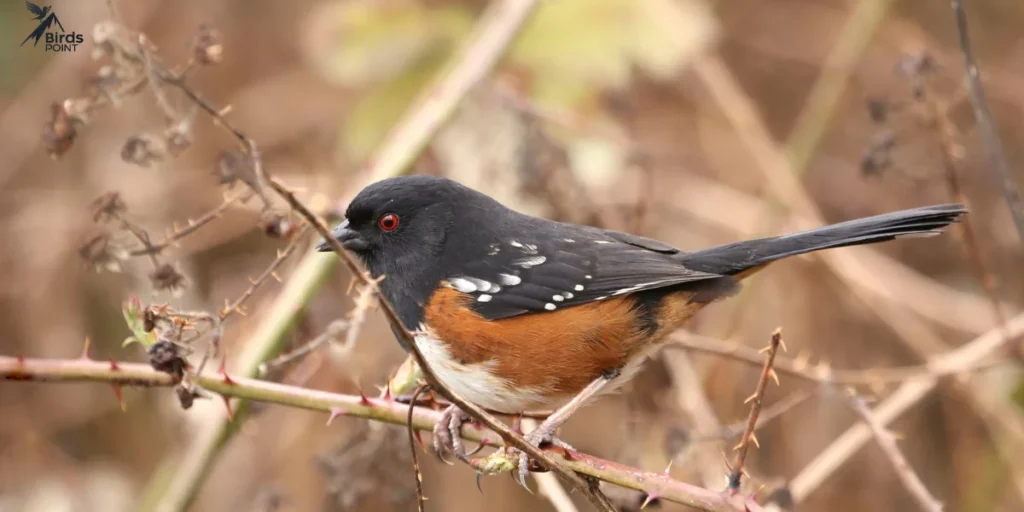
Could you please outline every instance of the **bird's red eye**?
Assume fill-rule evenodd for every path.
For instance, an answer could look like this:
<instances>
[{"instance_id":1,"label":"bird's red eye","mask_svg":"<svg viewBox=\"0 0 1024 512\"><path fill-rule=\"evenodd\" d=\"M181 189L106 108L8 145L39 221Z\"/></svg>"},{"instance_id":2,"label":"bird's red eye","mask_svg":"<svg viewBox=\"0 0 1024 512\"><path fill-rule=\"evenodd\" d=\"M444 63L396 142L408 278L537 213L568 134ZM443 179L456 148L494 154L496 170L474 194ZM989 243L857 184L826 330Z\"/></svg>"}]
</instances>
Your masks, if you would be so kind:
<instances>
[{"instance_id":1,"label":"bird's red eye","mask_svg":"<svg viewBox=\"0 0 1024 512\"><path fill-rule=\"evenodd\" d=\"M399 224L399 217L393 213L389 213L384 215L379 219L378 223L380 228L385 231L388 232L395 230Z\"/></svg>"}]
</instances>

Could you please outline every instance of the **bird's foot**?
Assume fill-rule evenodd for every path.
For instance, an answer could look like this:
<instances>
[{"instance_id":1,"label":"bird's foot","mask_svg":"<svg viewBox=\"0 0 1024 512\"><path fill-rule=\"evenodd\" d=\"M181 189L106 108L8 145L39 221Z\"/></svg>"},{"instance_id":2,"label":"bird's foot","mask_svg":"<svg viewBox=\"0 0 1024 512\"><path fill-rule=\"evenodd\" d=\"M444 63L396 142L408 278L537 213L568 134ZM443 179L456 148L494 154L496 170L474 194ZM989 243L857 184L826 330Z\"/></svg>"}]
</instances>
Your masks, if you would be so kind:
<instances>
[{"instance_id":1,"label":"bird's foot","mask_svg":"<svg viewBox=\"0 0 1024 512\"><path fill-rule=\"evenodd\" d=\"M545 422L523 437L532 446L539 448L549 445L558 447L567 451L576 451L573 447L558 438L555 434L558 425L550 425ZM517 475L520 485L528 489L526 482L526 477L530 470L531 466L529 457L526 453L514 448L509 448L506 452L510 458L518 458L517 466L518 470Z\"/></svg>"},{"instance_id":2,"label":"bird's foot","mask_svg":"<svg viewBox=\"0 0 1024 512\"><path fill-rule=\"evenodd\" d=\"M434 425L432 442L434 450L439 459L450 464L446 457L450 453L463 462L469 463L469 459L461 438L460 430L463 424L471 417L456 406L451 404L443 413L441 419Z\"/></svg>"}]
</instances>

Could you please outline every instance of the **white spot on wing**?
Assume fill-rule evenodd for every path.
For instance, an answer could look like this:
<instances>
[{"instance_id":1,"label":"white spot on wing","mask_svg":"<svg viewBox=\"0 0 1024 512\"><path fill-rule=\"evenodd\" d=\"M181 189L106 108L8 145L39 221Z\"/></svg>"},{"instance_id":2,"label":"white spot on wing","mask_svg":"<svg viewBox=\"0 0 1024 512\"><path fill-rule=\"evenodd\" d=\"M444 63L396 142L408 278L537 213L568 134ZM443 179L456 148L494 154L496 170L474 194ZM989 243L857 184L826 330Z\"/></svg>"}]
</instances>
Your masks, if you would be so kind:
<instances>
[{"instance_id":1,"label":"white spot on wing","mask_svg":"<svg viewBox=\"0 0 1024 512\"><path fill-rule=\"evenodd\" d=\"M563 294L566 299L572 299L574 296L574 294L567 292Z\"/></svg>"},{"instance_id":2,"label":"white spot on wing","mask_svg":"<svg viewBox=\"0 0 1024 512\"><path fill-rule=\"evenodd\" d=\"M476 299L480 302L490 302L492 298L492 295L486 294L482 294Z\"/></svg>"},{"instance_id":3,"label":"white spot on wing","mask_svg":"<svg viewBox=\"0 0 1024 512\"><path fill-rule=\"evenodd\" d=\"M556 309L556 308L555 304L551 303L546 303L544 307L546 309L544 310L552 311Z\"/></svg>"},{"instance_id":4,"label":"white spot on wing","mask_svg":"<svg viewBox=\"0 0 1024 512\"><path fill-rule=\"evenodd\" d=\"M612 243L611 241L603 240L598 240L594 242L597 244L608 244Z\"/></svg>"},{"instance_id":5,"label":"white spot on wing","mask_svg":"<svg viewBox=\"0 0 1024 512\"><path fill-rule=\"evenodd\" d=\"M530 257L524 258L514 261L513 264L522 268L527 269L543 264L546 260L546 256L532 256Z\"/></svg>"},{"instance_id":6,"label":"white spot on wing","mask_svg":"<svg viewBox=\"0 0 1024 512\"><path fill-rule=\"evenodd\" d=\"M552 296L552 299L557 302L561 302L566 298L561 295L559 295L557 294Z\"/></svg>"},{"instance_id":7,"label":"white spot on wing","mask_svg":"<svg viewBox=\"0 0 1024 512\"><path fill-rule=\"evenodd\" d=\"M524 245L519 242L514 240L509 243L514 247L518 248L522 248L523 246Z\"/></svg>"},{"instance_id":8,"label":"white spot on wing","mask_svg":"<svg viewBox=\"0 0 1024 512\"><path fill-rule=\"evenodd\" d=\"M585 274L585 279L592 279L592 275L588 275L590 274L586 275Z\"/></svg>"},{"instance_id":9,"label":"white spot on wing","mask_svg":"<svg viewBox=\"0 0 1024 512\"><path fill-rule=\"evenodd\" d=\"M504 273L499 274L499 278L502 284L508 286L513 286L517 285L521 283L521 278L515 275Z\"/></svg>"},{"instance_id":10,"label":"white spot on wing","mask_svg":"<svg viewBox=\"0 0 1024 512\"><path fill-rule=\"evenodd\" d=\"M575 243L575 240L570 238L565 238L564 241L568 243Z\"/></svg>"},{"instance_id":11,"label":"white spot on wing","mask_svg":"<svg viewBox=\"0 0 1024 512\"><path fill-rule=\"evenodd\" d=\"M478 291L483 292L494 292L498 291L498 287L494 284L482 279L470 277L463 277L463 279L473 284Z\"/></svg>"},{"instance_id":12,"label":"white spot on wing","mask_svg":"<svg viewBox=\"0 0 1024 512\"><path fill-rule=\"evenodd\" d=\"M582 285L575 285L574 290L577 291L582 291L584 290L584 286ZM587 276L588 280L590 277L591 276Z\"/></svg>"},{"instance_id":13,"label":"white spot on wing","mask_svg":"<svg viewBox=\"0 0 1024 512\"><path fill-rule=\"evenodd\" d=\"M459 277L448 279L448 286L455 289L460 292L467 293L471 293L477 291L477 287L474 283L469 280Z\"/></svg>"}]
</instances>

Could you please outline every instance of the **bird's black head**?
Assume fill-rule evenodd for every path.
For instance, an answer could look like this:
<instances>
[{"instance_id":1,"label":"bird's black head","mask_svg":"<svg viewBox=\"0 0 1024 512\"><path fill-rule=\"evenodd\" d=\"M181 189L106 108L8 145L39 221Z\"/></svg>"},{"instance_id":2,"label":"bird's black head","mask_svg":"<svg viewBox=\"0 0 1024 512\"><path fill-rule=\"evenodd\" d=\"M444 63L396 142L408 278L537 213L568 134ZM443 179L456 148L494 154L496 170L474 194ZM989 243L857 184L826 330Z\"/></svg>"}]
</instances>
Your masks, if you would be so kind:
<instances>
[{"instance_id":1,"label":"bird's black head","mask_svg":"<svg viewBox=\"0 0 1024 512\"><path fill-rule=\"evenodd\" d=\"M357 255L374 277L384 276L380 290L398 310L407 328L415 329L421 315L417 305L423 304L439 280L444 278L444 258L460 252L457 248L445 248L452 230L504 207L487 196L446 178L420 175L385 179L367 186L352 200L346 211L346 220L333 230L332 235L343 247ZM325 241L317 247L320 252L331 251L331 247Z\"/></svg>"},{"instance_id":2,"label":"bird's black head","mask_svg":"<svg viewBox=\"0 0 1024 512\"><path fill-rule=\"evenodd\" d=\"M331 232L342 246L358 255L374 276L385 275L385 282L393 278L408 279L426 268L436 268L436 258L440 257L450 230L458 223L474 222L467 212L486 212L503 207L487 196L446 178L421 175L414 175L386 179L367 186L352 200L346 211L346 219ZM330 251L331 247L324 242L317 247L322 252Z\"/></svg>"}]
</instances>

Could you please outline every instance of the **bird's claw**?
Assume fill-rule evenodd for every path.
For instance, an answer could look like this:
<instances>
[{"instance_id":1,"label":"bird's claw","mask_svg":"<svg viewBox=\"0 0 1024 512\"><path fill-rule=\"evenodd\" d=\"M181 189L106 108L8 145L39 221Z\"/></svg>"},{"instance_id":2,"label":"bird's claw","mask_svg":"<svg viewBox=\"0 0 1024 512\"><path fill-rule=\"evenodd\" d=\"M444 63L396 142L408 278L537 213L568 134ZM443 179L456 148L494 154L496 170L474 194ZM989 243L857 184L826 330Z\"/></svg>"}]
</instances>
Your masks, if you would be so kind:
<instances>
[{"instance_id":1,"label":"bird's claw","mask_svg":"<svg viewBox=\"0 0 1024 512\"><path fill-rule=\"evenodd\" d=\"M551 432L544 428L538 428L526 435L524 439L532 446L540 448L544 445L553 445L570 451L574 451L571 445L559 439ZM531 492L526 482L526 478L531 470L531 460L526 453L514 448L510 448L507 456L518 459L517 470L516 476L519 484L524 488Z\"/></svg>"},{"instance_id":2,"label":"bird's claw","mask_svg":"<svg viewBox=\"0 0 1024 512\"><path fill-rule=\"evenodd\" d=\"M453 464L446 458L447 454L452 454L461 461L468 463L469 459L462 441L460 433L462 424L470 418L467 414L453 404L444 411L441 418L435 425L433 431L432 443L435 453L440 460L448 464Z\"/></svg>"}]
</instances>

